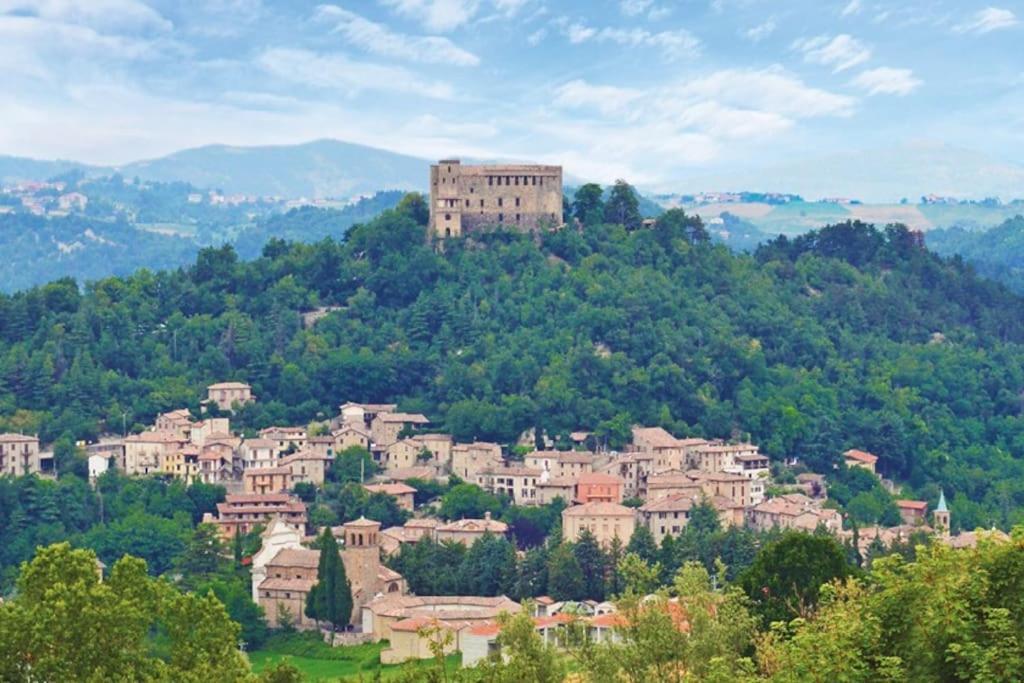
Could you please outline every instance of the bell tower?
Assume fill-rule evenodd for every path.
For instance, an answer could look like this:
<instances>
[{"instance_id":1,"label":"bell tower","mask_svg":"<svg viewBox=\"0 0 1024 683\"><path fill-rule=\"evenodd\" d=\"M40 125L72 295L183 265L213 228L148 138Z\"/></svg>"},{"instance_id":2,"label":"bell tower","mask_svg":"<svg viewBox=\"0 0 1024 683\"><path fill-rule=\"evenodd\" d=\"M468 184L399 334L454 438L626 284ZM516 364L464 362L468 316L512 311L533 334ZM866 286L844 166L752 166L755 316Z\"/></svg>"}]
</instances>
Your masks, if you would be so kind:
<instances>
[{"instance_id":1,"label":"bell tower","mask_svg":"<svg viewBox=\"0 0 1024 683\"><path fill-rule=\"evenodd\" d=\"M933 514L933 522L937 532L947 538L950 534L950 530L951 514L947 506L946 500L944 496L944 491L940 490L940 497L936 508Z\"/></svg>"}]
</instances>

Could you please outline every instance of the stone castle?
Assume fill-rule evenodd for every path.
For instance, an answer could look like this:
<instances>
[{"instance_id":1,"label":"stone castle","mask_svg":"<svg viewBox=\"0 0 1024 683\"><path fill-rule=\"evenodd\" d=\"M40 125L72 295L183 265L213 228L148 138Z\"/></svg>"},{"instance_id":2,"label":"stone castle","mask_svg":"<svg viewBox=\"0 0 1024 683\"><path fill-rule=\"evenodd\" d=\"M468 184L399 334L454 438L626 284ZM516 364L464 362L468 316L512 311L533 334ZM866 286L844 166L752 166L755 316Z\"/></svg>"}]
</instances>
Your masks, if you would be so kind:
<instances>
[{"instance_id":1,"label":"stone castle","mask_svg":"<svg viewBox=\"0 0 1024 683\"><path fill-rule=\"evenodd\" d=\"M525 231L561 226L563 222L562 168L558 166L534 165L462 165L458 159L449 159L430 166L430 233L438 238L455 237L489 226L503 225Z\"/></svg>"}]
</instances>

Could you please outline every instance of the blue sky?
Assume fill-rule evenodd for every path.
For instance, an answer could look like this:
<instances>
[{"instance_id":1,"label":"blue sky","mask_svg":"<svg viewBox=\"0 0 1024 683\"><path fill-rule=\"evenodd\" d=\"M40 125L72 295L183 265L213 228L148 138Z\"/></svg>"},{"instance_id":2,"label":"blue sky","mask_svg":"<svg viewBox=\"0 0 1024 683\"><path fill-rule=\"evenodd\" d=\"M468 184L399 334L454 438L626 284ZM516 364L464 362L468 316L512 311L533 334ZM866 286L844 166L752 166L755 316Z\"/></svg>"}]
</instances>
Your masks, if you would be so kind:
<instances>
[{"instance_id":1,"label":"blue sky","mask_svg":"<svg viewBox=\"0 0 1024 683\"><path fill-rule=\"evenodd\" d=\"M1024 160L1024 6L1010 0L898 2L863 0L587 0L372 0L326 3L261 0L0 0L0 153L116 164L207 143L276 144L332 137L430 158L452 155L562 162L576 175L602 180L624 177L647 187L669 187L676 178L740 167L757 167L851 150L886 149L922 139L982 151L1003 162Z\"/></svg>"}]
</instances>

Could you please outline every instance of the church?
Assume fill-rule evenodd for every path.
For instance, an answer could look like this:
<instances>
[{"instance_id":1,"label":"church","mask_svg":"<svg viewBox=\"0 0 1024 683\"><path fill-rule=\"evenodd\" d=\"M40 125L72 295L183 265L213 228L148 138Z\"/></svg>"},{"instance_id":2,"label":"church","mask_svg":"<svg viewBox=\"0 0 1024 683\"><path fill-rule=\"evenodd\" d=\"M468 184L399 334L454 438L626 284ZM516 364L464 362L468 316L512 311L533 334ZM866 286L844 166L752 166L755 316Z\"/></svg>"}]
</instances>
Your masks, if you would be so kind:
<instances>
[{"instance_id":1,"label":"church","mask_svg":"<svg viewBox=\"0 0 1024 683\"><path fill-rule=\"evenodd\" d=\"M316 628L315 622L304 614L307 594L316 583L320 551L306 547L301 530L278 518L273 520L263 534L261 548L252 558L252 598L264 609L268 623L272 628L288 621L301 630ZM360 623L362 606L379 596L389 595L393 596L404 595L407 589L403 576L381 564L380 556L380 523L372 520L361 518L331 530L342 542L340 553L352 590L353 608L350 620L352 624Z\"/></svg>"}]
</instances>

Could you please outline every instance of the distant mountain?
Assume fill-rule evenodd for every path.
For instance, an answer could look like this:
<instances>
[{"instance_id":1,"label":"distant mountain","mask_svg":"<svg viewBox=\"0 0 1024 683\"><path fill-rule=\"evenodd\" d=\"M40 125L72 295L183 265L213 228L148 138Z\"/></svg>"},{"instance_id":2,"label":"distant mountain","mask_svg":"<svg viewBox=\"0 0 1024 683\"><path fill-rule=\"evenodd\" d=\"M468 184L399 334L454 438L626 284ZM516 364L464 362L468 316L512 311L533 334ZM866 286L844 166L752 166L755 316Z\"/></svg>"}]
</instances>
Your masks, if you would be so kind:
<instances>
[{"instance_id":1,"label":"distant mountain","mask_svg":"<svg viewBox=\"0 0 1024 683\"><path fill-rule=\"evenodd\" d=\"M903 197L915 203L922 195L935 194L967 199L982 199L993 195L1008 200L1024 196L1024 166L998 160L978 152L925 140L879 149L858 150L815 159L794 161L768 167L736 169L715 174L697 174L679 181L671 190L679 192L714 191L769 191L797 193L809 199L825 197L848 197L874 203L898 202Z\"/></svg>"},{"instance_id":2,"label":"distant mountain","mask_svg":"<svg viewBox=\"0 0 1024 683\"><path fill-rule=\"evenodd\" d=\"M930 249L944 256L958 255L974 266L978 273L990 278L1002 281L1017 292L1024 292L1024 216L1018 216L993 229L985 231L973 231L958 227L926 233L926 243Z\"/></svg>"},{"instance_id":3,"label":"distant mountain","mask_svg":"<svg viewBox=\"0 0 1024 683\"><path fill-rule=\"evenodd\" d=\"M423 189L427 186L428 161L371 147L325 139L296 145L241 147L214 145L185 150L157 159L131 163L116 169L126 176L161 181L186 181L198 187L218 188L225 192L288 197L351 197L371 194L377 191Z\"/></svg>"},{"instance_id":4,"label":"distant mountain","mask_svg":"<svg viewBox=\"0 0 1024 683\"><path fill-rule=\"evenodd\" d=\"M8 184L28 180L44 180L73 171L94 172L100 168L76 162L64 160L39 160L22 157L0 155L0 184Z\"/></svg>"}]
</instances>

